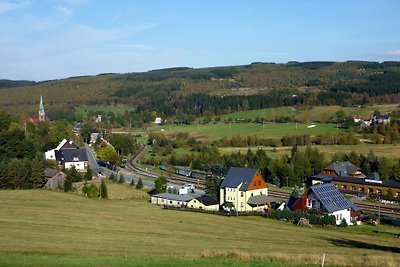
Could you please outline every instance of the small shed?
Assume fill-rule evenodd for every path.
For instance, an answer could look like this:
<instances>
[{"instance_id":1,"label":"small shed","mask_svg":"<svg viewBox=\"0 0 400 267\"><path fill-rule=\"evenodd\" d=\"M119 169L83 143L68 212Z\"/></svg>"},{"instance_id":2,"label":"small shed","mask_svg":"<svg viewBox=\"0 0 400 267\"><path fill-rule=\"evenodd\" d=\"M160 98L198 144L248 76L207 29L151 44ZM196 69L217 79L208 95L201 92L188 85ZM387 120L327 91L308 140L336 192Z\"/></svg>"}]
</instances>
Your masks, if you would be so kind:
<instances>
[{"instance_id":1,"label":"small shed","mask_svg":"<svg viewBox=\"0 0 400 267\"><path fill-rule=\"evenodd\" d=\"M46 181L45 188L55 189L59 189L63 188L66 175L64 172L54 169L47 168L46 170L45 168L44 174Z\"/></svg>"}]
</instances>

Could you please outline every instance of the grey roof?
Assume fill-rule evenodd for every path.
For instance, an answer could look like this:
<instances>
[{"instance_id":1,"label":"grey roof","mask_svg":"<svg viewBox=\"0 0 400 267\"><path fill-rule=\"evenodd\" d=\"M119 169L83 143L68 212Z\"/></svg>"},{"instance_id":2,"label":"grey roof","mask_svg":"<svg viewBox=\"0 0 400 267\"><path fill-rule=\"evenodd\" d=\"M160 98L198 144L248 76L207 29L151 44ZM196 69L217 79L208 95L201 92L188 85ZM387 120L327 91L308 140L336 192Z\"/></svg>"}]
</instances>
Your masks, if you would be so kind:
<instances>
[{"instance_id":1,"label":"grey roof","mask_svg":"<svg viewBox=\"0 0 400 267\"><path fill-rule=\"evenodd\" d=\"M350 162L349 161L341 162L335 161L337 162L334 162L325 167L324 169L330 170L334 170L338 175L343 176L355 174L359 169L359 168Z\"/></svg>"},{"instance_id":2,"label":"grey roof","mask_svg":"<svg viewBox=\"0 0 400 267\"><path fill-rule=\"evenodd\" d=\"M66 162L83 161L88 161L88 157L85 149L83 148L81 149L64 149L60 150L62 156L62 161ZM79 160L74 160L76 158Z\"/></svg>"},{"instance_id":3,"label":"grey roof","mask_svg":"<svg viewBox=\"0 0 400 267\"><path fill-rule=\"evenodd\" d=\"M196 196L196 200L197 200L206 206L215 205L219 204L218 200L215 198L210 196L204 195L203 196L197 197Z\"/></svg>"},{"instance_id":4,"label":"grey roof","mask_svg":"<svg viewBox=\"0 0 400 267\"><path fill-rule=\"evenodd\" d=\"M250 185L253 178L256 175L257 171L256 169L249 168L231 167L225 177L220 186L220 188L231 187L229 188L234 188L238 187L241 183L243 183L241 187L239 189L242 191L247 191L249 185Z\"/></svg>"},{"instance_id":5,"label":"grey roof","mask_svg":"<svg viewBox=\"0 0 400 267\"><path fill-rule=\"evenodd\" d=\"M47 178L51 178L58 174L59 172L59 171L55 169L46 168L44 171L44 176Z\"/></svg>"},{"instance_id":6,"label":"grey roof","mask_svg":"<svg viewBox=\"0 0 400 267\"><path fill-rule=\"evenodd\" d=\"M322 204L325 209L330 213L341 210L351 208L353 204L346 199L344 197L333 183L327 183L325 184L320 184L309 187L311 191L314 192L317 197Z\"/></svg>"},{"instance_id":7,"label":"grey roof","mask_svg":"<svg viewBox=\"0 0 400 267\"><path fill-rule=\"evenodd\" d=\"M162 194L158 194L151 196L154 197L163 198L165 199L178 201L187 202L199 196L198 194L189 194L181 195L169 193L160 193Z\"/></svg>"},{"instance_id":8,"label":"grey roof","mask_svg":"<svg viewBox=\"0 0 400 267\"><path fill-rule=\"evenodd\" d=\"M247 203L250 205L260 205L269 204L273 202L277 202L277 199L273 197L262 194L260 195L252 196L248 199Z\"/></svg>"}]
</instances>

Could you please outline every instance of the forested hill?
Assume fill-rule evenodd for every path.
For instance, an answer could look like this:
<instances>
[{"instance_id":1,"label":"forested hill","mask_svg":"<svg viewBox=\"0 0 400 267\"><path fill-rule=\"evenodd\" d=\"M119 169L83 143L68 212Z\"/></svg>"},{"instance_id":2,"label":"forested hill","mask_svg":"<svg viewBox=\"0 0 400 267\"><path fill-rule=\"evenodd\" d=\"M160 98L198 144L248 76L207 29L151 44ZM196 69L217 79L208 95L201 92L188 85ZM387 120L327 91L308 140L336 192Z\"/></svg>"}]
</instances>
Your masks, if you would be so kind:
<instances>
[{"instance_id":1,"label":"forested hill","mask_svg":"<svg viewBox=\"0 0 400 267\"><path fill-rule=\"evenodd\" d=\"M354 105L367 104L371 102L399 102L400 88L400 62L376 62L348 61L346 62L292 62L281 64L255 62L249 65L192 69L194 68L172 68L139 73L117 74L106 74L68 78L68 79L39 82L0 80L0 105L11 113L23 115L32 112L36 112L40 94L44 97L46 108L53 111L69 111L77 106L90 105L122 105L136 108L137 113L153 111L168 116L184 113L199 116L210 114L220 114L238 110L256 109L268 107L308 104L325 104Z\"/></svg>"}]
</instances>

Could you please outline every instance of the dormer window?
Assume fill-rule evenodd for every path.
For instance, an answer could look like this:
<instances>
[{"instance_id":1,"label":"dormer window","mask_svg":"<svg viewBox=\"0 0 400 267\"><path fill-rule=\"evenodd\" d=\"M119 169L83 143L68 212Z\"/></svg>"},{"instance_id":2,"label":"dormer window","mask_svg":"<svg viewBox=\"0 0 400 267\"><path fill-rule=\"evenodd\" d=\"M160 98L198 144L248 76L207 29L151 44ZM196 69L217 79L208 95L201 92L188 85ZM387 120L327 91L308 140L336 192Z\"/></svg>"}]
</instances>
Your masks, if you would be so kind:
<instances>
[{"instance_id":1,"label":"dormer window","mask_svg":"<svg viewBox=\"0 0 400 267\"><path fill-rule=\"evenodd\" d=\"M77 156L75 156L71 159L74 161L79 161L79 157Z\"/></svg>"}]
</instances>

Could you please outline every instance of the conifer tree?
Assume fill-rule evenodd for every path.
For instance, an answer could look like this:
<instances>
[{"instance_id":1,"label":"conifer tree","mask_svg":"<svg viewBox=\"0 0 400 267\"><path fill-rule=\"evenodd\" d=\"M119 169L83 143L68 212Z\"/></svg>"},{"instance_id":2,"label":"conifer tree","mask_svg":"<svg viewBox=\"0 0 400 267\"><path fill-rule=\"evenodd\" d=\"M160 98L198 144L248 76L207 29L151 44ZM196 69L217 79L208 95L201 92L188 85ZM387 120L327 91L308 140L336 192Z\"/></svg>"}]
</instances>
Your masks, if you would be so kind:
<instances>
[{"instance_id":1,"label":"conifer tree","mask_svg":"<svg viewBox=\"0 0 400 267\"><path fill-rule=\"evenodd\" d=\"M142 189L143 187L143 183L141 178L140 177L136 186L137 189Z\"/></svg>"},{"instance_id":2,"label":"conifer tree","mask_svg":"<svg viewBox=\"0 0 400 267\"><path fill-rule=\"evenodd\" d=\"M102 179L101 178L100 191L100 198L105 199L109 198L108 197L108 193L106 184L104 180Z\"/></svg>"}]
</instances>

